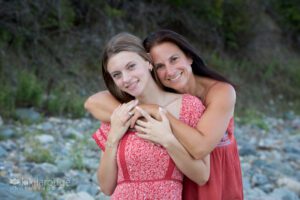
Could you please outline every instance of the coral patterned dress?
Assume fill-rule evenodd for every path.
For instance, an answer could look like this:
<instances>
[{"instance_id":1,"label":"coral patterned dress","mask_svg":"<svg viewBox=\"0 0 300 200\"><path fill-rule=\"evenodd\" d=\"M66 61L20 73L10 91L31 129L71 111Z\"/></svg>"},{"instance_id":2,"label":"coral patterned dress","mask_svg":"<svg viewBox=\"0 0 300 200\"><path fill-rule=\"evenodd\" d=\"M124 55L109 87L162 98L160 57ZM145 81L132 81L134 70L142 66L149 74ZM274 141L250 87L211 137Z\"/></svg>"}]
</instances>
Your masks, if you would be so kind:
<instances>
[{"instance_id":1,"label":"coral patterned dress","mask_svg":"<svg viewBox=\"0 0 300 200\"><path fill-rule=\"evenodd\" d=\"M177 168L165 149L150 142L144 140L135 135L136 131L127 131L119 143L117 154L117 160L118 172L117 185L114 192L111 197L111 200L119 199L126 200L140 200L145 199L150 200L178 200L182 199L182 187L183 175ZM190 126L195 127L204 110L204 106L198 98L187 94L183 94L182 97L181 109L180 110L179 119ZM110 125L106 123L102 123L100 127L92 136L100 148L105 152L105 143L110 129Z\"/></svg>"}]
</instances>

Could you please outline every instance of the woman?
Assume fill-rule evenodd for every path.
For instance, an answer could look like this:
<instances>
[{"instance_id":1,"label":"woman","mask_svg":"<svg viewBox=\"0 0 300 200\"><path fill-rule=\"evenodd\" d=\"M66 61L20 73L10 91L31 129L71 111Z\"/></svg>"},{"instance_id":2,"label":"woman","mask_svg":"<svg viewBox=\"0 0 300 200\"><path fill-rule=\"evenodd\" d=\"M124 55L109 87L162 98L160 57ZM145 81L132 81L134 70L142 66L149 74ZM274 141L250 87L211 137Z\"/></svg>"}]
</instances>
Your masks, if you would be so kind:
<instances>
[{"instance_id":1,"label":"woman","mask_svg":"<svg viewBox=\"0 0 300 200\"><path fill-rule=\"evenodd\" d=\"M135 98L140 102L147 104L156 104L162 107L188 125L195 126L204 109L202 103L197 98L187 94L183 95L166 92L161 89L156 83L150 73L153 67L150 61L150 58L143 47L141 41L133 35L122 33L112 38L107 45L104 51L102 63L102 73L107 87L112 95L123 103L113 111L110 120L110 124L102 122L100 129L93 136L98 145L104 152L101 158L100 165L98 171L98 176L101 189L105 194L112 195L111 199L182 199L182 182L183 176L182 172L188 177L200 185L205 183L208 179L209 175L209 157L207 156L201 160L197 160L193 159L173 135L166 116L160 110L160 115L162 119L159 123L141 109L137 108L145 117L146 121L141 120L137 120L136 130L128 130L130 125L131 116L130 112L137 101L129 101ZM152 133L159 132L160 138L147 138L147 132L144 128L150 128ZM147 123L152 123L151 127L147 127Z\"/></svg>"},{"instance_id":2,"label":"woman","mask_svg":"<svg viewBox=\"0 0 300 200\"><path fill-rule=\"evenodd\" d=\"M167 113L174 135L192 156L197 159L201 159L210 153L211 165L210 177L208 182L203 186L199 187L188 179L184 184L184 188L183 199L204 199L221 200L243 199L243 195L242 178L240 164L236 141L233 134L234 128L233 116L236 98L235 90L231 83L225 78L207 67L191 45L186 40L184 37L172 31L166 30L160 30L149 35L144 41L144 46L151 56L154 64L155 73L162 85L168 90L174 90L183 93L188 93L198 97L203 101L206 109L196 127L196 129L190 128L176 119L169 113ZM108 121L113 109L120 103L107 92L103 91L92 96L86 101L85 106L87 110L92 113L95 118ZM150 106L148 105L143 107L154 116L157 111L157 106ZM183 62L186 57L192 60L192 64L187 64ZM147 133L148 137L158 137L151 133ZM110 106L106 106L106 102L111 102Z\"/></svg>"}]
</instances>

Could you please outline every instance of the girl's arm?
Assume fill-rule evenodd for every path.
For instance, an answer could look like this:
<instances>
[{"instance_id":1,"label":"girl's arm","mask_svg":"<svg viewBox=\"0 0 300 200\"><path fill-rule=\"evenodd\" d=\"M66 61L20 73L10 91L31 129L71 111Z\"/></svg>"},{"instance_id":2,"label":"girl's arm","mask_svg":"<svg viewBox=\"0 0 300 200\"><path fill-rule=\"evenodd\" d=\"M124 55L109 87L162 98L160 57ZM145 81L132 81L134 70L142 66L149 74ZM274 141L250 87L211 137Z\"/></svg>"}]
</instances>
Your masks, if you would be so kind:
<instances>
[{"instance_id":1,"label":"girl's arm","mask_svg":"<svg viewBox=\"0 0 300 200\"><path fill-rule=\"evenodd\" d=\"M109 91L105 90L107 91L102 91L95 94L91 96L86 100L84 105L85 109L93 115L93 117L101 121L106 122L110 122L110 117L113 112L120 104L109 92Z\"/></svg>"},{"instance_id":2,"label":"girl's arm","mask_svg":"<svg viewBox=\"0 0 300 200\"><path fill-rule=\"evenodd\" d=\"M117 154L117 149L119 142L124 135L128 129L130 125L130 120L131 116L128 113L130 107L130 103L126 103L119 106L114 110L111 116L110 121L111 119L110 129L107 138L105 146L106 147L102 157L98 171L98 175L99 183L101 189L106 195L110 195L114 192L117 182L117 160L116 162Z\"/></svg>"},{"instance_id":3,"label":"girl's arm","mask_svg":"<svg viewBox=\"0 0 300 200\"><path fill-rule=\"evenodd\" d=\"M138 131L144 133L137 133L137 136L149 141L162 145L166 150L182 173L195 182L199 185L203 185L208 181L210 172L210 163L209 156L206 156L205 158L197 160L193 159L191 156L179 142L172 133L168 120L164 113L160 112L161 117L163 121L158 121L151 117L148 113L141 109L138 109L141 113L146 119L147 121L138 120L135 127Z\"/></svg>"},{"instance_id":4,"label":"girl's arm","mask_svg":"<svg viewBox=\"0 0 300 200\"><path fill-rule=\"evenodd\" d=\"M110 197L114 191L117 184L117 169L118 171L116 157L118 144L114 143L110 143L110 145L106 145L106 149L103 153L101 159L100 164L98 168L97 174L98 180L101 190L105 195L109 195Z\"/></svg>"}]
</instances>

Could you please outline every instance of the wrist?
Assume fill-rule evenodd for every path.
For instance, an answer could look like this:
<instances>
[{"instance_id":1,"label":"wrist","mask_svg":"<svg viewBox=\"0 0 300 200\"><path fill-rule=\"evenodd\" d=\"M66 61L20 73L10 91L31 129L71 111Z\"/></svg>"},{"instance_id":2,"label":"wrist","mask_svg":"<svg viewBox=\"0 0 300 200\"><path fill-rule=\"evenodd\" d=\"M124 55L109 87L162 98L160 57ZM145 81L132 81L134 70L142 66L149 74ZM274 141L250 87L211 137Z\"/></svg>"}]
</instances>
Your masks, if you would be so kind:
<instances>
[{"instance_id":1,"label":"wrist","mask_svg":"<svg viewBox=\"0 0 300 200\"><path fill-rule=\"evenodd\" d=\"M167 150L173 147L175 143L176 139L174 135L172 134L170 134L164 141L161 145Z\"/></svg>"}]
</instances>

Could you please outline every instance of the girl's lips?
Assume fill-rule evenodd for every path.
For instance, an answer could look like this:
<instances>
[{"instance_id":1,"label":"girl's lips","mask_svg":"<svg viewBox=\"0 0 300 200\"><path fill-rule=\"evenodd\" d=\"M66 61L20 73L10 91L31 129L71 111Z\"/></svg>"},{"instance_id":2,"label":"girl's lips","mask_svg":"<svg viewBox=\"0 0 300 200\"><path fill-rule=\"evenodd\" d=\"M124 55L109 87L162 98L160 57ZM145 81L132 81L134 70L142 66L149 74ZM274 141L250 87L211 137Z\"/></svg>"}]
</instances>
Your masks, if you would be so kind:
<instances>
[{"instance_id":1,"label":"girl's lips","mask_svg":"<svg viewBox=\"0 0 300 200\"><path fill-rule=\"evenodd\" d=\"M134 81L136 82L133 82L127 86L125 88L129 90L134 90L136 88L138 81Z\"/></svg>"}]
</instances>

